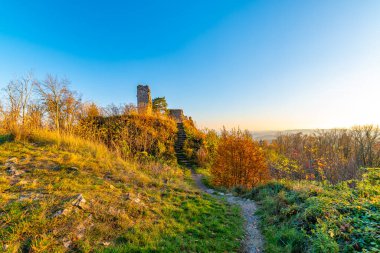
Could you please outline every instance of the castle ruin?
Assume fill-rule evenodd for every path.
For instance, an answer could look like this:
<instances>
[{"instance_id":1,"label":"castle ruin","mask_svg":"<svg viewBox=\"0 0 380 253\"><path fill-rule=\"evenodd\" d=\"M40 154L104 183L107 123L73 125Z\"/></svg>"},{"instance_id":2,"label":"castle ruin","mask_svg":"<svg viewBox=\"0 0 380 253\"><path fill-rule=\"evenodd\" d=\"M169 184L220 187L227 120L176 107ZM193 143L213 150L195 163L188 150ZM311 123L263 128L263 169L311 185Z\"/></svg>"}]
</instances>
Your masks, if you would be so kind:
<instances>
[{"instance_id":1,"label":"castle ruin","mask_svg":"<svg viewBox=\"0 0 380 253\"><path fill-rule=\"evenodd\" d=\"M148 85L138 85L137 88L137 105L138 113L143 114L151 114L152 112L152 101L150 89Z\"/></svg>"},{"instance_id":2,"label":"castle ruin","mask_svg":"<svg viewBox=\"0 0 380 253\"><path fill-rule=\"evenodd\" d=\"M137 105L138 113L141 114L151 114L152 112L152 102L151 93L150 89L148 85L138 85L137 88ZM182 123L185 118L184 114L182 109L168 109L169 116L174 119L177 123Z\"/></svg>"},{"instance_id":3,"label":"castle ruin","mask_svg":"<svg viewBox=\"0 0 380 253\"><path fill-rule=\"evenodd\" d=\"M169 109L169 116L173 118L177 123L182 123L182 122L185 117L182 109Z\"/></svg>"}]
</instances>

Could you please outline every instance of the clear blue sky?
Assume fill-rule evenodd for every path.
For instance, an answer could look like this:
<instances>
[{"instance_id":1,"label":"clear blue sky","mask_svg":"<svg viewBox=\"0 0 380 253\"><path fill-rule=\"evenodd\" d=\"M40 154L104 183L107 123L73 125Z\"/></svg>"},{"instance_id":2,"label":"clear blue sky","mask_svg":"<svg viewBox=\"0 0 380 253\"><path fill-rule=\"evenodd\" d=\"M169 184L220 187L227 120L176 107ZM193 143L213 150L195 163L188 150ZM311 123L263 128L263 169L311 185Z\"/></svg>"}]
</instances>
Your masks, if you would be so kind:
<instances>
[{"instance_id":1,"label":"clear blue sky","mask_svg":"<svg viewBox=\"0 0 380 253\"><path fill-rule=\"evenodd\" d=\"M273 0L251 1L246 0L138 1L1 1L0 6L0 87L4 87L9 80L32 69L38 78L43 78L47 72L67 77L72 81L71 88L83 93L83 99L104 105L135 102L136 84L145 83L151 86L153 97L165 95L171 108L184 108L186 114L191 115L201 127L216 128L238 126L252 130L346 127L357 124L373 123L380 124L380 0Z\"/></svg>"}]
</instances>

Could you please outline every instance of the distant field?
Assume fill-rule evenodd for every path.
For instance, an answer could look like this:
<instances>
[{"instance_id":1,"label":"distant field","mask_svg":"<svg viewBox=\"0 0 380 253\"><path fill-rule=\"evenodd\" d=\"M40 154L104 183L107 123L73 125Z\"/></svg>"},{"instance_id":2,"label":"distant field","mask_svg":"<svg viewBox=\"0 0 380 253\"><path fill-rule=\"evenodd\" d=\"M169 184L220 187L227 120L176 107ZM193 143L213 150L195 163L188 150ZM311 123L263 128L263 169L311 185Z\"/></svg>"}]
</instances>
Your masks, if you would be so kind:
<instances>
[{"instance_id":1,"label":"distant field","mask_svg":"<svg viewBox=\"0 0 380 253\"><path fill-rule=\"evenodd\" d=\"M302 132L300 133L304 134L310 134L317 130L318 129L297 129L293 130L275 131L254 131L253 130L252 135L255 140L264 140L271 141L277 138L279 135L284 134L294 134Z\"/></svg>"}]
</instances>

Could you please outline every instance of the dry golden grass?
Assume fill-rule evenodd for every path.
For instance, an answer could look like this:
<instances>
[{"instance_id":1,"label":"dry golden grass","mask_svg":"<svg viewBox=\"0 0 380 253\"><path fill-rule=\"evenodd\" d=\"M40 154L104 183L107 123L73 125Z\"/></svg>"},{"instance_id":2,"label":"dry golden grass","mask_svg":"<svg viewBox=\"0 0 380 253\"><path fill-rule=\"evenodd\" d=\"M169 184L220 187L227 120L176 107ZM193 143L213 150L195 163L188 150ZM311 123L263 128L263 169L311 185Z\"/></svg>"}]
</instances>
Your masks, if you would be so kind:
<instances>
[{"instance_id":1,"label":"dry golden grass","mask_svg":"<svg viewBox=\"0 0 380 253\"><path fill-rule=\"evenodd\" d=\"M67 149L73 152L77 152L82 154L86 153L91 156L98 159L111 160L115 159L115 155L110 153L110 152L106 146L100 143L93 141L88 140L72 135L63 133L61 134L55 131L50 131L41 129L39 130L34 130L29 139L33 142L44 144L51 144L63 149Z\"/></svg>"}]
</instances>

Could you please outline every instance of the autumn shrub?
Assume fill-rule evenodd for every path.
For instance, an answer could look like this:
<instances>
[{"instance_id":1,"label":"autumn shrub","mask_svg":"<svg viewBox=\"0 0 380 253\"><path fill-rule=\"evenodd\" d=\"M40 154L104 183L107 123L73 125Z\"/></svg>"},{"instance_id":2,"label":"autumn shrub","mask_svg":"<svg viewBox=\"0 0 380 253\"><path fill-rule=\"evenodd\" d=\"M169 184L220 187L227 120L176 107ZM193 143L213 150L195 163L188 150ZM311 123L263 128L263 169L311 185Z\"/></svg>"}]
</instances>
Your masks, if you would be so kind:
<instances>
[{"instance_id":1,"label":"autumn shrub","mask_svg":"<svg viewBox=\"0 0 380 253\"><path fill-rule=\"evenodd\" d=\"M177 130L176 123L168 117L156 115L131 114L129 115L106 117L90 117L83 119L78 127L77 133L82 136L93 140L97 140L105 144L110 148L118 153L122 158L134 158L147 159L153 157L169 161L175 161L174 144Z\"/></svg>"},{"instance_id":2,"label":"autumn shrub","mask_svg":"<svg viewBox=\"0 0 380 253\"><path fill-rule=\"evenodd\" d=\"M235 130L228 131L223 129L217 150L216 158L211 168L212 182L215 186L222 186L227 188L238 187L242 187L248 189L263 183L269 179L269 173L264 154L262 150L247 131Z\"/></svg>"}]
</instances>

